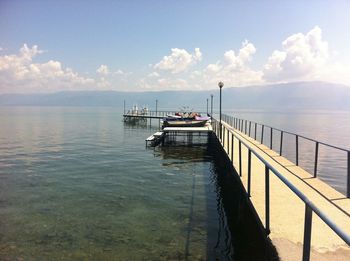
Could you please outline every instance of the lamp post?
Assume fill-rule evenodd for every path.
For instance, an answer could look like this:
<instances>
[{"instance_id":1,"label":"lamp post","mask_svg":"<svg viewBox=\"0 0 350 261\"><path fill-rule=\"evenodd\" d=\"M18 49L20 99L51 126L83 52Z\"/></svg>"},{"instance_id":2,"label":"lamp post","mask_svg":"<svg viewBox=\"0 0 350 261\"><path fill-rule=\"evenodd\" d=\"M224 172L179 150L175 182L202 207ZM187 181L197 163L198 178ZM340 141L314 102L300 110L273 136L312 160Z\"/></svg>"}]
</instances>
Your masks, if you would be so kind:
<instances>
[{"instance_id":1,"label":"lamp post","mask_svg":"<svg viewBox=\"0 0 350 261\"><path fill-rule=\"evenodd\" d=\"M211 96L211 112L210 116L212 119L213 109L213 94L209 95Z\"/></svg>"},{"instance_id":2,"label":"lamp post","mask_svg":"<svg viewBox=\"0 0 350 261\"><path fill-rule=\"evenodd\" d=\"M158 100L156 98L156 117L157 115L157 110L158 104Z\"/></svg>"},{"instance_id":3,"label":"lamp post","mask_svg":"<svg viewBox=\"0 0 350 261\"><path fill-rule=\"evenodd\" d=\"M220 89L220 100L219 104L220 108L220 113L219 111L220 115L220 136L219 136L221 141L222 137L222 119L221 121L222 115L222 88L224 85L224 83L223 82L219 82L218 85Z\"/></svg>"},{"instance_id":4,"label":"lamp post","mask_svg":"<svg viewBox=\"0 0 350 261\"><path fill-rule=\"evenodd\" d=\"M209 113L208 108L208 98L206 99L207 103L207 111L206 112L208 117L208 111Z\"/></svg>"}]
</instances>

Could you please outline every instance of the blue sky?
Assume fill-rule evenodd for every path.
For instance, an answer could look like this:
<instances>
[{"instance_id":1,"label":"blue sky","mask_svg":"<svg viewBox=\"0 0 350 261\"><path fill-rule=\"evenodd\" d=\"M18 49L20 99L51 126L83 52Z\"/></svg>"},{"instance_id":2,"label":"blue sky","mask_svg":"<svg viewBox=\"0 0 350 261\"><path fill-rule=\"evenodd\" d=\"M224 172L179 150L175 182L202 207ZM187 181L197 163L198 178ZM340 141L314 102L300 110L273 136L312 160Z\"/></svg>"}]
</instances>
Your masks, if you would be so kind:
<instances>
[{"instance_id":1,"label":"blue sky","mask_svg":"<svg viewBox=\"0 0 350 261\"><path fill-rule=\"evenodd\" d=\"M350 1L166 1L15 1L0 0L0 92L47 92L65 90L118 90L135 91L173 89L206 89L215 88L215 82L220 79L233 87L305 80L322 80L350 85L350 49L350 17Z\"/></svg>"}]
</instances>

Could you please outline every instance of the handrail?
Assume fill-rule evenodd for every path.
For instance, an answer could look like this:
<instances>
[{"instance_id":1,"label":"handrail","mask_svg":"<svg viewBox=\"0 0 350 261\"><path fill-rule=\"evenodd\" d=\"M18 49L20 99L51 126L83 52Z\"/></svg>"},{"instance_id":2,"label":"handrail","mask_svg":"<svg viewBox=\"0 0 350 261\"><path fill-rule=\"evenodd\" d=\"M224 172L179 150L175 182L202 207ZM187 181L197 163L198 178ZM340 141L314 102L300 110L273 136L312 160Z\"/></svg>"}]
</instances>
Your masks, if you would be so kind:
<instances>
[{"instance_id":1,"label":"handrail","mask_svg":"<svg viewBox=\"0 0 350 261\"><path fill-rule=\"evenodd\" d=\"M346 194L347 198L350 198L350 150L329 144L310 138L298 134L272 127L268 125L263 124L248 120L246 120L223 114L222 117L229 125L238 130L246 134L251 137L251 128L254 124L254 139L257 140L257 128L261 125L261 130L260 143L264 144L263 143L264 135L264 129L266 128L270 129L270 150L273 146L273 130L280 132L279 151L280 156L282 156L283 142L283 135L287 134L295 136L295 162L298 167L299 165L299 138L301 138L315 143L315 158L313 167L314 171L313 176L317 178L318 168L319 147L320 145L341 151L346 152L347 162L347 171Z\"/></svg>"},{"instance_id":2,"label":"handrail","mask_svg":"<svg viewBox=\"0 0 350 261\"><path fill-rule=\"evenodd\" d=\"M345 232L337 225L321 210L303 193L290 182L276 169L268 162L252 149L252 147L246 143L243 139L237 136L234 132L234 128L225 122L222 122L221 126L223 125L224 129L223 130L225 134L225 128L232 134L232 136L238 140L240 145L243 144L247 148L249 152L248 163L248 180L250 180L251 162L251 156L249 156L252 152L265 166L265 180L266 178L265 187L266 194L265 201L265 209L267 212L265 216L266 220L265 224L267 233L268 235L270 230L269 225L270 221L269 216L269 172L271 172L277 176L286 186L304 202L306 207L305 210L304 233L303 260L309 260L310 255L311 229L312 212L314 212L346 243L350 246L350 235ZM222 129L217 127L218 121L213 117L214 129L215 134ZM248 182L248 195L250 195L250 182ZM231 157L233 154L233 145L231 148ZM240 162L241 160L241 149L239 152ZM241 174L241 163L240 166L240 176Z\"/></svg>"},{"instance_id":3,"label":"handrail","mask_svg":"<svg viewBox=\"0 0 350 261\"><path fill-rule=\"evenodd\" d=\"M243 121L247 121L258 125L267 127L267 128L282 132L288 134L300 137L301 138L311 141L316 142L325 146L327 146L331 147L335 149L341 150L346 152L350 152L350 149L348 149L340 147L330 144L320 141L314 139L298 134L288 131L282 130L278 128L272 127L268 125L264 124L249 120L233 117L233 119L241 120ZM222 114L228 117L232 117L231 116L224 114Z\"/></svg>"}]
</instances>

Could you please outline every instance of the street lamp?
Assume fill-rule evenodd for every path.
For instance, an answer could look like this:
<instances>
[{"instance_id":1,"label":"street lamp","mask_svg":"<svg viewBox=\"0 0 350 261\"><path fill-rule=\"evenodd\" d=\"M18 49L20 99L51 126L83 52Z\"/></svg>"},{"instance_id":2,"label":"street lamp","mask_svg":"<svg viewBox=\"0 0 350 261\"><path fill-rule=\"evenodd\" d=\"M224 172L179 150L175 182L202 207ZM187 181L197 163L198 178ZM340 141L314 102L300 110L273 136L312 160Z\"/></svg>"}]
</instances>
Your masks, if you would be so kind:
<instances>
[{"instance_id":1,"label":"street lamp","mask_svg":"<svg viewBox=\"0 0 350 261\"><path fill-rule=\"evenodd\" d=\"M157 115L157 110L158 104L158 100L156 98L156 117Z\"/></svg>"},{"instance_id":2,"label":"street lamp","mask_svg":"<svg viewBox=\"0 0 350 261\"><path fill-rule=\"evenodd\" d=\"M220 108L220 113L219 111L220 115L220 141L222 138L222 119L221 121L222 113L222 89L224 85L224 83L223 82L219 82L218 85L220 89L220 100L219 104Z\"/></svg>"},{"instance_id":3,"label":"street lamp","mask_svg":"<svg viewBox=\"0 0 350 261\"><path fill-rule=\"evenodd\" d=\"M210 116L212 120L213 108L213 94L209 95L211 96L211 113Z\"/></svg>"},{"instance_id":4,"label":"street lamp","mask_svg":"<svg viewBox=\"0 0 350 261\"><path fill-rule=\"evenodd\" d=\"M207 110L206 111L208 117L208 111L209 113L208 108L208 98L206 99L207 103Z\"/></svg>"}]
</instances>

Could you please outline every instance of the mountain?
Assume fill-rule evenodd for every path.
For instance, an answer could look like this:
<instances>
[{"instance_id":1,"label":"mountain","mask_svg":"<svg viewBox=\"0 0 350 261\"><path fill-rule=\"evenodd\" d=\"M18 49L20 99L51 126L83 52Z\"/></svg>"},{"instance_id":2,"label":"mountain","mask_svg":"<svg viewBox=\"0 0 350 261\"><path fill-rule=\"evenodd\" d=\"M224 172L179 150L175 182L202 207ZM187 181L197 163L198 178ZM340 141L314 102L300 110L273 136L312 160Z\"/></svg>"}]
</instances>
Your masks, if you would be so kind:
<instances>
[{"instance_id":1,"label":"mountain","mask_svg":"<svg viewBox=\"0 0 350 261\"><path fill-rule=\"evenodd\" d=\"M253 86L238 88L222 88L222 99L223 109L314 109L337 110L350 110L350 87L344 85L321 82L298 82L294 83L279 84L260 86ZM0 95L0 106L110 106L123 107L123 102L125 99L128 109L134 104L143 105L147 105L153 110L155 106L155 100L158 99L158 107L161 109L177 109L183 106L189 106L198 110L205 110L206 106L206 99L209 98L209 107L210 105L210 94L214 94L214 106L217 107L219 100L219 89L206 91L168 91L146 92L92 91L74 91L60 92L48 94L6 94Z\"/></svg>"}]
</instances>

